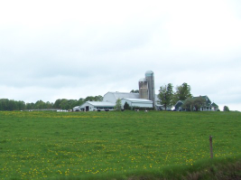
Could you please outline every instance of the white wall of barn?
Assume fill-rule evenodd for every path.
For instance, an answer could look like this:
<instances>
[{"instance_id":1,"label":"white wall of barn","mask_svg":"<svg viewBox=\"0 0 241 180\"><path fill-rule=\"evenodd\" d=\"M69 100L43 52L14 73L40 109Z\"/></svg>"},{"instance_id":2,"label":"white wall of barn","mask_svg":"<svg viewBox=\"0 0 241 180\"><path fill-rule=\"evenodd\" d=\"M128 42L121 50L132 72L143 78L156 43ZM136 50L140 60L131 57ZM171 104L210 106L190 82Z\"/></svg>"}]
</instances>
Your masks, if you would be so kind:
<instances>
[{"instance_id":1,"label":"white wall of barn","mask_svg":"<svg viewBox=\"0 0 241 180\"><path fill-rule=\"evenodd\" d=\"M84 108L85 111L86 109L86 107L89 106L89 111L94 111L95 107L94 106L87 102L84 103L84 104L80 106L80 111Z\"/></svg>"},{"instance_id":2,"label":"white wall of barn","mask_svg":"<svg viewBox=\"0 0 241 180\"><path fill-rule=\"evenodd\" d=\"M116 99L113 94L108 92L108 93L105 94L103 98L103 102L107 102L116 103Z\"/></svg>"}]
</instances>

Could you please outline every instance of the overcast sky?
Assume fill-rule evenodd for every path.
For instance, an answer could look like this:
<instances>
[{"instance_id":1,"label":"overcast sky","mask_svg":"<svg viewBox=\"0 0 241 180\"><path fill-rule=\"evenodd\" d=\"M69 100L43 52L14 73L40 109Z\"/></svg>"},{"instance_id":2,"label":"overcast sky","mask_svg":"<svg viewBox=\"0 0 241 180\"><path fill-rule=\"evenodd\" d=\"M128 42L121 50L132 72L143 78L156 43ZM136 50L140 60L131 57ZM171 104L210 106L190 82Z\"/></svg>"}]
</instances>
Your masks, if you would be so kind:
<instances>
[{"instance_id":1,"label":"overcast sky","mask_svg":"<svg viewBox=\"0 0 241 180\"><path fill-rule=\"evenodd\" d=\"M0 0L0 97L28 102L35 102L39 100L54 102L58 98L77 99L88 96L103 95L109 91L128 92L133 89L138 89L138 81L145 76L146 70L152 70L155 74L156 94L161 86L171 83L176 87L184 82L190 84L193 96L206 95L222 109L224 105L228 105L231 110L241 110L241 0L162 0L118 0L84 0L20 0Z\"/></svg>"}]
</instances>

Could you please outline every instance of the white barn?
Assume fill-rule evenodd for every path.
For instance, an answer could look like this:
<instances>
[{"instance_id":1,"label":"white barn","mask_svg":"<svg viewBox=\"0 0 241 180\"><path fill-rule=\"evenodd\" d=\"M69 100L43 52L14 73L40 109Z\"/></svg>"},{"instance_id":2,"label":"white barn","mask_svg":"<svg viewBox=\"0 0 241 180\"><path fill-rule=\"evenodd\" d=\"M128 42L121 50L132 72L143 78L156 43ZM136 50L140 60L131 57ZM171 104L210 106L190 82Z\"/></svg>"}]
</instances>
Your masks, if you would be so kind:
<instances>
[{"instance_id":1,"label":"white barn","mask_svg":"<svg viewBox=\"0 0 241 180\"><path fill-rule=\"evenodd\" d=\"M103 100L103 102L110 102L115 104L118 99L129 98L135 99L139 99L139 93L131 93L115 92L108 92L104 95Z\"/></svg>"},{"instance_id":2,"label":"white barn","mask_svg":"<svg viewBox=\"0 0 241 180\"><path fill-rule=\"evenodd\" d=\"M103 97L103 101L101 102L97 102L89 101L84 103L83 105L74 107L73 110L76 111L92 111L96 110L105 109L103 110L113 109L118 99L120 99L122 103L123 108L125 103L128 103L130 107L139 108L152 108L157 110L161 110L162 108L160 101L155 92L154 72L152 71L148 71L145 73L145 77L144 79L142 78L139 82L139 92L141 93L133 93L113 92L107 92Z\"/></svg>"},{"instance_id":3,"label":"white barn","mask_svg":"<svg viewBox=\"0 0 241 180\"><path fill-rule=\"evenodd\" d=\"M106 102L92 101L88 101L86 102L80 106L77 106L72 109L75 111L110 111L114 109L115 104L114 103Z\"/></svg>"},{"instance_id":4,"label":"white barn","mask_svg":"<svg viewBox=\"0 0 241 180\"><path fill-rule=\"evenodd\" d=\"M122 98L121 101L122 108L124 108L125 103L129 104L130 107L135 108L153 108L153 101L145 99L138 99L126 98Z\"/></svg>"},{"instance_id":5,"label":"white barn","mask_svg":"<svg viewBox=\"0 0 241 180\"><path fill-rule=\"evenodd\" d=\"M82 106L77 106L73 108L73 111L109 111L113 110L116 104L116 102L119 98L121 100L122 108L124 108L124 104L127 103L128 103L131 108L145 108L150 109L148 108L153 108L153 101L148 99L142 99L139 97L139 93L133 93L115 92L107 92L104 96L102 102L98 101L88 101L81 105ZM160 102L156 94L156 99L155 106L156 104L156 109L161 109L162 107L160 104Z\"/></svg>"},{"instance_id":6,"label":"white barn","mask_svg":"<svg viewBox=\"0 0 241 180\"><path fill-rule=\"evenodd\" d=\"M123 107L125 103L126 101L130 106L131 107L148 108L153 108L153 103L151 107L150 105L150 101L152 104L152 101L147 99L141 99L139 93L132 93L114 92L107 92L104 96L103 98L103 102L110 102L114 104L115 104L118 99L122 100L122 103L124 103L122 106ZM155 101L156 99L155 106L156 104L156 109L160 109L161 107L159 98L155 95L156 96Z\"/></svg>"}]
</instances>

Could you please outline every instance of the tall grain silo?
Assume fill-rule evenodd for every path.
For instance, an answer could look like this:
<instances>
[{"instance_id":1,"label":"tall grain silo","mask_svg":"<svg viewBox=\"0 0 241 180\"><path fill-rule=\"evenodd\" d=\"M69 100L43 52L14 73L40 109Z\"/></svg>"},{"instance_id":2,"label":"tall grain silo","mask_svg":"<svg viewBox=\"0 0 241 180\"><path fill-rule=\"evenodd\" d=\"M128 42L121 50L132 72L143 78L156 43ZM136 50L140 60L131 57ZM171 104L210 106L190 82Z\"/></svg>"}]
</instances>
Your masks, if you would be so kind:
<instances>
[{"instance_id":1,"label":"tall grain silo","mask_svg":"<svg viewBox=\"0 0 241 180\"><path fill-rule=\"evenodd\" d=\"M148 88L148 84L145 78L141 79L139 81L139 98L142 99L149 99Z\"/></svg>"},{"instance_id":2,"label":"tall grain silo","mask_svg":"<svg viewBox=\"0 0 241 180\"><path fill-rule=\"evenodd\" d=\"M149 97L148 99L153 101L153 108L157 108L155 106L155 89L154 76L154 72L152 71L148 71L145 73L145 77L147 78L145 78L148 84Z\"/></svg>"}]
</instances>

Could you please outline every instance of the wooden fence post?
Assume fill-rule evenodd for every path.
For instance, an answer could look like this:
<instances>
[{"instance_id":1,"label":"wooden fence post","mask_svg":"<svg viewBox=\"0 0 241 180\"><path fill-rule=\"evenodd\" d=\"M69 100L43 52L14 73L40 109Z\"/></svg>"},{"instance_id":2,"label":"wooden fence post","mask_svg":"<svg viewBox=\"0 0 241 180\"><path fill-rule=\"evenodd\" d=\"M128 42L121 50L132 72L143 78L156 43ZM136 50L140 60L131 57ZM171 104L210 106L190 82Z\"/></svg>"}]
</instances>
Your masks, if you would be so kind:
<instances>
[{"instance_id":1,"label":"wooden fence post","mask_svg":"<svg viewBox=\"0 0 241 180\"><path fill-rule=\"evenodd\" d=\"M212 140L212 136L209 137L210 143L210 151L211 159L213 159L213 153Z\"/></svg>"}]
</instances>

